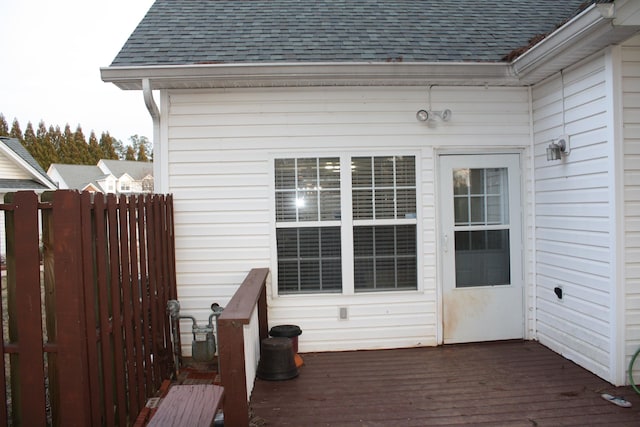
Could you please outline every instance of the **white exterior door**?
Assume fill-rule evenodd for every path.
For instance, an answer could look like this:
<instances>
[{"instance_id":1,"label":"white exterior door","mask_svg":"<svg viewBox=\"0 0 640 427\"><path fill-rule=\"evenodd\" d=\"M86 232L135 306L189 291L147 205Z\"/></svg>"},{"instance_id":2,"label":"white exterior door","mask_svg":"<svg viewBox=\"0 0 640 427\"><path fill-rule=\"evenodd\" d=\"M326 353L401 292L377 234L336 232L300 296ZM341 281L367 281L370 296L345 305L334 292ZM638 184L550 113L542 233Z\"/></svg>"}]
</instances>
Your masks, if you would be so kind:
<instances>
[{"instance_id":1,"label":"white exterior door","mask_svg":"<svg viewBox=\"0 0 640 427\"><path fill-rule=\"evenodd\" d=\"M523 299L522 245L519 154L493 154L489 155L440 155L440 193L442 276L443 343L473 342L522 338L524 330Z\"/></svg>"}]
</instances>

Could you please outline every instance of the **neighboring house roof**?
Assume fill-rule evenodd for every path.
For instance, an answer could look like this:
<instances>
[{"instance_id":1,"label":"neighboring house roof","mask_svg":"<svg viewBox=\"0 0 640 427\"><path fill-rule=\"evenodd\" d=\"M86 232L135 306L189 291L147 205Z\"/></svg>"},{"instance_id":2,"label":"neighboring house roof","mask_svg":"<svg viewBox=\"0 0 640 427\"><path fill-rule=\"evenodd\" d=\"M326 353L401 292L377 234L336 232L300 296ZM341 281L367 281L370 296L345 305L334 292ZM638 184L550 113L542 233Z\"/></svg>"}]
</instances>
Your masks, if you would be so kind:
<instances>
[{"instance_id":1,"label":"neighboring house roof","mask_svg":"<svg viewBox=\"0 0 640 427\"><path fill-rule=\"evenodd\" d=\"M276 62L330 62L353 61L394 62L436 62L445 61L502 62L514 50L528 45L533 37L551 32L593 1L575 0L505 0L490 2L470 0L431 1L421 0L316 0L312 2L297 0L243 0L191 1L157 0L113 61L112 66Z\"/></svg>"},{"instance_id":2,"label":"neighboring house roof","mask_svg":"<svg viewBox=\"0 0 640 427\"><path fill-rule=\"evenodd\" d=\"M98 167L105 173L110 173L119 178L126 174L135 180L141 180L148 176L153 176L153 162L147 162L131 161L109 160L103 159L98 162Z\"/></svg>"},{"instance_id":3,"label":"neighboring house roof","mask_svg":"<svg viewBox=\"0 0 640 427\"><path fill-rule=\"evenodd\" d=\"M51 164L48 173L51 175L55 175L61 179L60 186L61 188L65 188L83 190L89 186L100 188L97 182L98 180L102 180L109 176L109 173L105 174L98 166L90 165L56 164Z\"/></svg>"},{"instance_id":4,"label":"neighboring house roof","mask_svg":"<svg viewBox=\"0 0 640 427\"><path fill-rule=\"evenodd\" d=\"M32 178L17 179L13 177L4 177L0 176L0 192L4 193L9 191L26 190L34 190L38 191L50 189L55 189L57 187L38 163L18 139L1 136L0 139L0 151L23 172Z\"/></svg>"}]
</instances>

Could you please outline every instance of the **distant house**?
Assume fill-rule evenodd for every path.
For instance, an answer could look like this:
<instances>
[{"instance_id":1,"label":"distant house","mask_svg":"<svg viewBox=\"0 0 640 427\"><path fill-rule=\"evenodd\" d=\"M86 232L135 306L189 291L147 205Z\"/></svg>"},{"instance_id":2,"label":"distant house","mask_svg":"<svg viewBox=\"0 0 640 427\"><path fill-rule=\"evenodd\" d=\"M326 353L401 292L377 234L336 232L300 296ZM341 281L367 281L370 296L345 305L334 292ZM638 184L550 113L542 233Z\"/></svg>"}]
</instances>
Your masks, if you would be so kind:
<instances>
[{"instance_id":1,"label":"distant house","mask_svg":"<svg viewBox=\"0 0 640 427\"><path fill-rule=\"evenodd\" d=\"M47 173L53 181L57 182L60 189L76 189L82 191L122 194L153 193L153 168L152 163L131 161L107 160L102 159L96 166L87 165L51 164Z\"/></svg>"},{"instance_id":2,"label":"distant house","mask_svg":"<svg viewBox=\"0 0 640 427\"><path fill-rule=\"evenodd\" d=\"M3 200L6 194L12 192L29 190L41 193L47 190L55 190L57 187L38 163L21 143L18 139L6 137L0 137L0 194ZM6 252L6 243L3 238L0 244L0 253L4 255ZM0 229L4 231L4 215L0 215Z\"/></svg>"},{"instance_id":3,"label":"distant house","mask_svg":"<svg viewBox=\"0 0 640 427\"><path fill-rule=\"evenodd\" d=\"M205 319L210 301L226 303L251 267L270 266L268 302L270 322L299 324L303 331L299 344L302 352L390 348L508 339L534 339L615 384L624 384L629 360L640 340L640 1L528 0L481 1L473 0L349 0L191 1L156 0L109 67L102 69L102 79L126 90L140 90L154 123L154 163L157 192L174 194L178 294L187 313Z\"/></svg>"}]
</instances>

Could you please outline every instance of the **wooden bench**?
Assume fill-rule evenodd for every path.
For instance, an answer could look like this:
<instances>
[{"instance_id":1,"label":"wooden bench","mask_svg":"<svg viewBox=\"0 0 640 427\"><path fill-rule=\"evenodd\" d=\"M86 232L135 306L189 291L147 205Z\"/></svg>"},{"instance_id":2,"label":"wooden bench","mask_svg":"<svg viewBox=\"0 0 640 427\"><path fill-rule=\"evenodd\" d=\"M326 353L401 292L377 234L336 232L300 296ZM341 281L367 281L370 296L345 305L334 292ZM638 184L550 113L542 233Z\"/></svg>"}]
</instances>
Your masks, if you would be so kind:
<instances>
[{"instance_id":1,"label":"wooden bench","mask_svg":"<svg viewBox=\"0 0 640 427\"><path fill-rule=\"evenodd\" d=\"M222 386L207 384L197 384L193 385L175 385L170 388L167 394L161 401L157 410L146 426L165 427L209 427L213 425L215 416L223 401L224 390Z\"/></svg>"}]
</instances>

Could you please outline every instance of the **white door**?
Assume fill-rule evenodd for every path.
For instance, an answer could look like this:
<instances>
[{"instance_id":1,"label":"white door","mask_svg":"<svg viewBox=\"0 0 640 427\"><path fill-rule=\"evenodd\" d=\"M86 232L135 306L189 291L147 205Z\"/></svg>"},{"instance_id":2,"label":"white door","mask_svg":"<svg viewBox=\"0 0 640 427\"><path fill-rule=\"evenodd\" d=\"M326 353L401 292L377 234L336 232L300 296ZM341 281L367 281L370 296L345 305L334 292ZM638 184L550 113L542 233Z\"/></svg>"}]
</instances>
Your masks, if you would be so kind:
<instances>
[{"instance_id":1,"label":"white door","mask_svg":"<svg viewBox=\"0 0 640 427\"><path fill-rule=\"evenodd\" d=\"M522 245L519 154L493 154L489 155L440 155L440 194L442 274L443 332L444 343L459 343L523 338L524 330L523 300Z\"/></svg>"}]
</instances>

